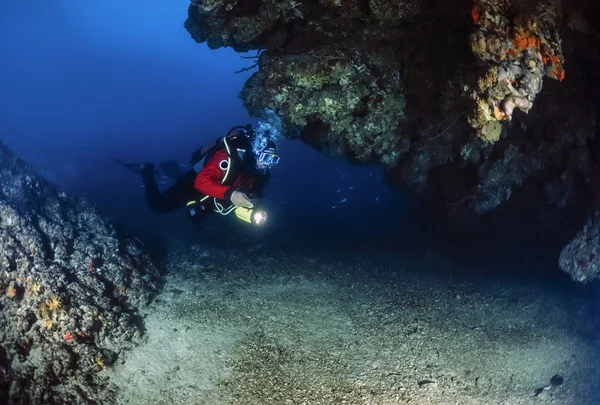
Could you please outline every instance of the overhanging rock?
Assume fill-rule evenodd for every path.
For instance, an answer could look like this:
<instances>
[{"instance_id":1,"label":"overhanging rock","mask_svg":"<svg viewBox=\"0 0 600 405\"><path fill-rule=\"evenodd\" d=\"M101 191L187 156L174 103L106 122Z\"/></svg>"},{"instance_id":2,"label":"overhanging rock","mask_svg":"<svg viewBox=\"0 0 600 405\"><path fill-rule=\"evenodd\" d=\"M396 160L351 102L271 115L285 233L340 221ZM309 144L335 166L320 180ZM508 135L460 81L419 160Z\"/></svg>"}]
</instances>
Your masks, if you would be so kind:
<instances>
[{"instance_id":1,"label":"overhanging rock","mask_svg":"<svg viewBox=\"0 0 600 405\"><path fill-rule=\"evenodd\" d=\"M594 32L586 20L600 13L594 1L546 0L519 2L510 0L451 3L441 0L348 1L192 0L185 25L195 40L214 48L230 46L238 52L257 50L256 59L247 63L259 68L246 83L240 95L251 116L276 115L286 135L298 137L326 154L344 155L353 162L375 162L386 166L389 180L399 187L407 186L440 204L452 207L452 215L486 214L507 203L520 187L549 191L539 195L538 205L562 210L579 191L589 192L589 182L578 181L591 176L589 143L594 135L597 112L587 98L591 86L598 85L598 78L585 68L600 56L598 47L593 47ZM566 68L569 58L579 61ZM561 34L569 39L566 48Z\"/></svg>"},{"instance_id":2,"label":"overhanging rock","mask_svg":"<svg viewBox=\"0 0 600 405\"><path fill-rule=\"evenodd\" d=\"M326 154L344 155L351 161L384 164L387 180L399 188L409 186L437 211L463 222L483 222L500 211L517 225L535 217L538 225L566 218L582 220L600 198L600 165L596 164L600 151L596 138L600 131L600 68L600 32L590 22L600 20L600 3L594 0L475 0L471 2L408 0L379 1L299 0L192 0L185 26L197 42L207 43L210 48L230 46L238 52L257 51L256 59L247 64L258 69L246 83L240 95L251 116L276 116L287 135L297 137Z\"/></svg>"}]
</instances>

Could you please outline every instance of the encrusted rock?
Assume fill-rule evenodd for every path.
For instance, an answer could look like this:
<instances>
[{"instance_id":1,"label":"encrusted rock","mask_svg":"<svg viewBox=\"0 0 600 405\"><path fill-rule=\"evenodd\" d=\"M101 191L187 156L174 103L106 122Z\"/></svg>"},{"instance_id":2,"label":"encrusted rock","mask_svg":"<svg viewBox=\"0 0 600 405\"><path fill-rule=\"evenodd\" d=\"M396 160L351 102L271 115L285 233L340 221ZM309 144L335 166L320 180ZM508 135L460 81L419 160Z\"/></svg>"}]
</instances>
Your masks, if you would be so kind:
<instances>
[{"instance_id":1,"label":"encrusted rock","mask_svg":"<svg viewBox=\"0 0 600 405\"><path fill-rule=\"evenodd\" d=\"M582 282L589 282L600 277L600 213L596 212L589 219L580 231L562 251L559 260L559 265L561 269L569 274L575 281Z\"/></svg>"},{"instance_id":2,"label":"encrusted rock","mask_svg":"<svg viewBox=\"0 0 600 405\"><path fill-rule=\"evenodd\" d=\"M315 127L320 127L325 133L318 137L318 147L333 150L339 149L354 159L365 161L376 160L388 165L394 164L399 156L399 139L400 123L404 113L404 99L401 76L401 65L392 53L380 51L360 52L356 50L350 53L322 49L299 56L268 57L265 53L259 59L260 71L252 76L242 90L241 97L249 111L255 115L264 115L262 110L277 111L287 125L288 132L303 132L302 136L310 143Z\"/></svg>"},{"instance_id":3,"label":"encrusted rock","mask_svg":"<svg viewBox=\"0 0 600 405\"><path fill-rule=\"evenodd\" d=\"M127 235L89 203L76 199L50 184L35 173L25 162L14 156L4 144L0 145L0 291L6 291L0 297L0 352L5 360L0 362L0 391L8 404L91 403L110 398L110 392L105 390L106 381L96 375L108 359L135 345L141 334L141 326L137 317L138 309L147 303L156 292L159 273L140 241Z\"/></svg>"},{"instance_id":4,"label":"encrusted rock","mask_svg":"<svg viewBox=\"0 0 600 405\"><path fill-rule=\"evenodd\" d=\"M551 0L539 3L536 7L506 0L478 0L473 3L472 18L478 29L471 36L470 41L472 50L477 57L489 65L487 73L480 78L476 87L471 94L476 104L476 110L470 120L473 126L478 129L479 136L488 141L496 141L500 138L501 126L497 123L511 118L516 107L525 112L530 110L537 95L542 90L542 80L544 76L562 81L565 77L564 62L558 30L558 22L560 1Z\"/></svg>"}]
</instances>

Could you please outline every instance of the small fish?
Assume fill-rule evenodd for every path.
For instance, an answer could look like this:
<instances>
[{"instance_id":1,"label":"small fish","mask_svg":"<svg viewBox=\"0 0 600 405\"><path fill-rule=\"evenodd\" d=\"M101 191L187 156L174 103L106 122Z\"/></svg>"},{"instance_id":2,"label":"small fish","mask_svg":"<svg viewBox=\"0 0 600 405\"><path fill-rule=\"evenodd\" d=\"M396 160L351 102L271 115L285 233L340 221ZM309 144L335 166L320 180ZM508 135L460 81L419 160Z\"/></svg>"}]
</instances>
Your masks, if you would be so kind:
<instances>
[{"instance_id":1,"label":"small fish","mask_svg":"<svg viewBox=\"0 0 600 405\"><path fill-rule=\"evenodd\" d=\"M159 183L163 185L167 184L167 182L165 181L160 181Z\"/></svg>"},{"instance_id":2,"label":"small fish","mask_svg":"<svg viewBox=\"0 0 600 405\"><path fill-rule=\"evenodd\" d=\"M188 168L188 165L184 163L180 163L181 166L185 168Z\"/></svg>"},{"instance_id":3,"label":"small fish","mask_svg":"<svg viewBox=\"0 0 600 405\"><path fill-rule=\"evenodd\" d=\"M349 198L344 198L338 203L345 203L348 199Z\"/></svg>"},{"instance_id":4,"label":"small fish","mask_svg":"<svg viewBox=\"0 0 600 405\"><path fill-rule=\"evenodd\" d=\"M378 202L379 198L379 197L378 195L375 199L375 202Z\"/></svg>"},{"instance_id":5,"label":"small fish","mask_svg":"<svg viewBox=\"0 0 600 405\"><path fill-rule=\"evenodd\" d=\"M352 190L354 187L355 186L350 186L348 190Z\"/></svg>"},{"instance_id":6,"label":"small fish","mask_svg":"<svg viewBox=\"0 0 600 405\"><path fill-rule=\"evenodd\" d=\"M337 208L337 205L334 205L330 208L335 209Z\"/></svg>"},{"instance_id":7,"label":"small fish","mask_svg":"<svg viewBox=\"0 0 600 405\"><path fill-rule=\"evenodd\" d=\"M166 179L168 179L168 177L164 175L162 175L161 178Z\"/></svg>"},{"instance_id":8,"label":"small fish","mask_svg":"<svg viewBox=\"0 0 600 405\"><path fill-rule=\"evenodd\" d=\"M374 171L373 169L370 173L369 177L373 177L372 176L374 172Z\"/></svg>"},{"instance_id":9,"label":"small fish","mask_svg":"<svg viewBox=\"0 0 600 405\"><path fill-rule=\"evenodd\" d=\"M342 189L338 189L337 192L338 193L342 191Z\"/></svg>"}]
</instances>

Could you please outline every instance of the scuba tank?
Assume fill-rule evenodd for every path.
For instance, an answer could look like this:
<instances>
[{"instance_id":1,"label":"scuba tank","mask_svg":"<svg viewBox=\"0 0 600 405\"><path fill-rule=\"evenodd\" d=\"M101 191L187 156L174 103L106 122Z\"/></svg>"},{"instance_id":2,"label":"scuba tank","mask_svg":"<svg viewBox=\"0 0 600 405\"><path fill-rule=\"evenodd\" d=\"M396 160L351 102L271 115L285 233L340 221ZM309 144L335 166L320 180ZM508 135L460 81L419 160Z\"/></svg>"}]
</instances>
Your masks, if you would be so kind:
<instances>
[{"instance_id":1,"label":"scuba tank","mask_svg":"<svg viewBox=\"0 0 600 405\"><path fill-rule=\"evenodd\" d=\"M227 149L227 145L234 147L237 149L241 146L251 149L251 142L254 136L254 130L250 124L243 126L237 126L230 129L225 136L217 138L213 146L206 148L208 147L203 146L192 153L190 161L197 173L204 167L217 150L222 149ZM237 129L241 129L235 137L227 140L227 135ZM243 133L243 139L240 139L239 132ZM199 164L203 161L202 165Z\"/></svg>"}]
</instances>

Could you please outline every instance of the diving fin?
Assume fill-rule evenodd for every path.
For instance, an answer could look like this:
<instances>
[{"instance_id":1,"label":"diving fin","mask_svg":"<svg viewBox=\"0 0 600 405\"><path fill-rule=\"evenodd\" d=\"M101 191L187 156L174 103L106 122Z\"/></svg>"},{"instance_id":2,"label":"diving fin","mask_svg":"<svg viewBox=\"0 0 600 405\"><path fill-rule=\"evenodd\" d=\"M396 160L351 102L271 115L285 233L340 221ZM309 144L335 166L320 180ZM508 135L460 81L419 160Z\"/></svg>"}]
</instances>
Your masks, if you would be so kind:
<instances>
[{"instance_id":1,"label":"diving fin","mask_svg":"<svg viewBox=\"0 0 600 405\"><path fill-rule=\"evenodd\" d=\"M113 161L117 163L131 171L137 174L140 174L144 169L144 168L149 166L149 165L153 166L152 164L146 163L136 163L128 162L116 159L110 159Z\"/></svg>"}]
</instances>

